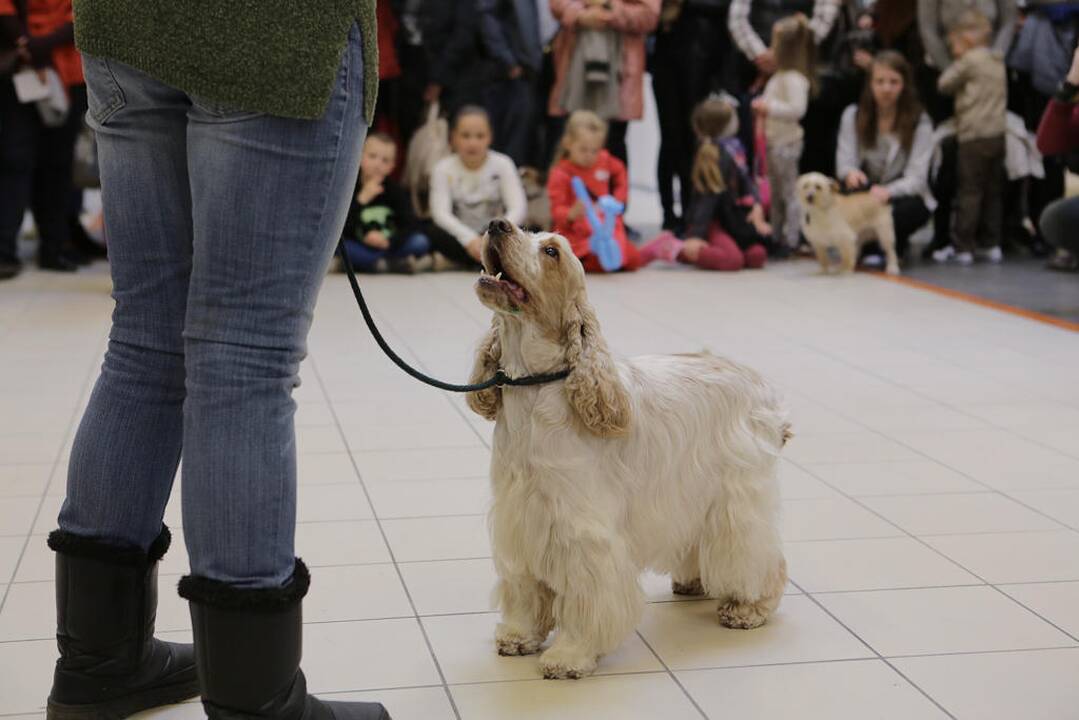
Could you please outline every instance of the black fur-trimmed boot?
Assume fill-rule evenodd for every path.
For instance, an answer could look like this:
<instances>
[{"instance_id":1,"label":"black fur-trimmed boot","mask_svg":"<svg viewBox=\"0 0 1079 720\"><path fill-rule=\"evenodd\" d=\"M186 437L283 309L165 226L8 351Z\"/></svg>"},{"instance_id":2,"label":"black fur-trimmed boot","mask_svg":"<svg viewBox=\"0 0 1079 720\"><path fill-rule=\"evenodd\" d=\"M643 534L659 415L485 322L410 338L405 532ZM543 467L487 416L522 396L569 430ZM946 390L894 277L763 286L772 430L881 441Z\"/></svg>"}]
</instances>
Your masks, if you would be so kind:
<instances>
[{"instance_id":1,"label":"black fur-trimmed boot","mask_svg":"<svg viewBox=\"0 0 1079 720\"><path fill-rule=\"evenodd\" d=\"M58 649L60 653L47 706L47 720L118 720L150 708L179 702L199 694L198 680L192 645L168 643L154 639L157 599L157 564L168 548L172 537L165 526L148 551L111 545L58 530L49 534L48 546L56 552L55 568Z\"/></svg>"},{"instance_id":2,"label":"black fur-trimmed boot","mask_svg":"<svg viewBox=\"0 0 1079 720\"><path fill-rule=\"evenodd\" d=\"M309 588L310 576L303 562L296 558L293 577L281 588L254 589L238 588L219 581L196 576L183 577L179 586L180 595L189 601L204 709L211 720L238 720L242 718L272 718L276 720L391 720L381 703L323 702L307 694L305 677L299 666L302 653L302 600Z\"/></svg>"}]
</instances>

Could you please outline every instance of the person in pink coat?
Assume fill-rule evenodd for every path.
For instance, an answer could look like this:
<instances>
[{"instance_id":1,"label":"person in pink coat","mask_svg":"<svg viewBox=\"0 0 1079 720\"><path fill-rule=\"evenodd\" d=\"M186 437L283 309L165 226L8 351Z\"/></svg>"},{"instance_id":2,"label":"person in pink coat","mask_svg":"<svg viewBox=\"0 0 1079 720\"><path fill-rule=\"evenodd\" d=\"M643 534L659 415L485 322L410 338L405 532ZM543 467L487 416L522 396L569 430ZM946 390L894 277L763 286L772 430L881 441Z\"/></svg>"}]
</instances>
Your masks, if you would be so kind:
<instances>
[{"instance_id":1,"label":"person in pink coat","mask_svg":"<svg viewBox=\"0 0 1079 720\"><path fill-rule=\"evenodd\" d=\"M616 117L609 117L608 150L624 162L629 163L625 139L628 121L640 119L643 115L644 78L646 58L645 38L657 27L662 0L550 0L551 13L562 26L552 45L555 79L549 99L548 112L552 117L565 117L570 111L583 108L566 108L562 106L562 99L574 57L579 33L588 30L614 30L620 34L619 100L620 112Z\"/></svg>"}]
</instances>

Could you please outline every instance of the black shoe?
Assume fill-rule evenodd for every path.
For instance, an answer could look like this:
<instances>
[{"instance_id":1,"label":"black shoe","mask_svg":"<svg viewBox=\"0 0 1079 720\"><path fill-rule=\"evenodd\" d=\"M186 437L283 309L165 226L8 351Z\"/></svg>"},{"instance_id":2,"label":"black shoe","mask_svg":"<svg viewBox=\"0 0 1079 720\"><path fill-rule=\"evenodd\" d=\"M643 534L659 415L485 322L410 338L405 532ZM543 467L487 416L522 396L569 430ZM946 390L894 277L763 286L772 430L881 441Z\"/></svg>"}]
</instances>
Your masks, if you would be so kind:
<instances>
[{"instance_id":1,"label":"black shoe","mask_svg":"<svg viewBox=\"0 0 1079 720\"><path fill-rule=\"evenodd\" d=\"M95 241L86 233L85 229L76 215L70 222L70 245L71 249L85 257L91 261L95 259L103 259L107 257L107 250L105 246Z\"/></svg>"},{"instance_id":2,"label":"black shoe","mask_svg":"<svg viewBox=\"0 0 1079 720\"><path fill-rule=\"evenodd\" d=\"M1054 253L1054 248L1043 239L1041 237L1035 236L1029 241L1029 250L1032 256L1036 258L1046 258Z\"/></svg>"},{"instance_id":3,"label":"black shoe","mask_svg":"<svg viewBox=\"0 0 1079 720\"><path fill-rule=\"evenodd\" d=\"M17 260L0 260L0 281L11 279L19 275L23 269L23 264Z\"/></svg>"},{"instance_id":4,"label":"black shoe","mask_svg":"<svg viewBox=\"0 0 1079 720\"><path fill-rule=\"evenodd\" d=\"M199 689L192 645L161 642L154 638L157 598L157 567L172 538L165 526L148 552L112 545L60 531L51 532L47 543L56 553L57 642L60 652L47 705L47 720L118 720L150 708L177 703L198 695Z\"/></svg>"},{"instance_id":5,"label":"black shoe","mask_svg":"<svg viewBox=\"0 0 1079 720\"><path fill-rule=\"evenodd\" d=\"M60 254L39 257L38 262L39 269L57 272L72 273L77 271L79 266L65 255Z\"/></svg>"},{"instance_id":6,"label":"black shoe","mask_svg":"<svg viewBox=\"0 0 1079 720\"><path fill-rule=\"evenodd\" d=\"M292 578L283 587L262 589L237 588L222 582L198 576L186 576L179 583L179 594L189 601L204 710L210 720L239 720L243 718L272 718L276 720L391 720L380 703L340 702L323 702L307 694L305 677L299 667L302 651L302 598L306 595L310 581L306 566L297 558Z\"/></svg>"}]
</instances>

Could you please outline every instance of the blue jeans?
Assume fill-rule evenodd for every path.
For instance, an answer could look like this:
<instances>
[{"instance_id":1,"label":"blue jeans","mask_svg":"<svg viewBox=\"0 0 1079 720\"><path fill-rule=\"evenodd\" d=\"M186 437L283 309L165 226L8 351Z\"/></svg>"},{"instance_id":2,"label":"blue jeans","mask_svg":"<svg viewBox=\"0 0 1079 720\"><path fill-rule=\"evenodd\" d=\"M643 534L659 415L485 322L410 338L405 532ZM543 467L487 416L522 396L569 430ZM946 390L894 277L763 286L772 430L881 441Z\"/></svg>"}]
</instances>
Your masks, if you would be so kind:
<instances>
[{"instance_id":1,"label":"blue jeans","mask_svg":"<svg viewBox=\"0 0 1079 720\"><path fill-rule=\"evenodd\" d=\"M286 119L207 104L121 63L85 56L90 121L97 133L103 197L116 305L104 363L76 437L69 467L67 497L58 519L67 532L146 549L158 534L181 454L184 532L193 574L247 587L282 585L293 574L296 504L296 455L293 394L318 292L344 224L364 140L362 36L354 25L325 114L317 120Z\"/></svg>"},{"instance_id":2,"label":"blue jeans","mask_svg":"<svg viewBox=\"0 0 1079 720\"><path fill-rule=\"evenodd\" d=\"M369 272L374 270L379 259L399 259L411 256L418 257L428 254L430 250L430 241L423 233L415 233L408 236L402 244L396 248L381 250L369 246L357 240L345 238L344 247L349 259L356 270Z\"/></svg>"}]
</instances>

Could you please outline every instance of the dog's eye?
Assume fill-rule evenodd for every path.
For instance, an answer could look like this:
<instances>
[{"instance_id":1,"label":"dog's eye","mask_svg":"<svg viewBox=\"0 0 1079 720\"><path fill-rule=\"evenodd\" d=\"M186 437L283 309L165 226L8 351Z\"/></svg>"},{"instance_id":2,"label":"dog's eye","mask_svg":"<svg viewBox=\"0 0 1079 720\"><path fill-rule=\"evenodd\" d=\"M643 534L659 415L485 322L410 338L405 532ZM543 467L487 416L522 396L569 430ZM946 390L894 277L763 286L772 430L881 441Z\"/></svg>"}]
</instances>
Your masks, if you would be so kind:
<instances>
[{"instance_id":1,"label":"dog's eye","mask_svg":"<svg viewBox=\"0 0 1079 720\"><path fill-rule=\"evenodd\" d=\"M553 258L559 258L559 252L557 248L553 246L546 246L544 249L544 253Z\"/></svg>"}]
</instances>

